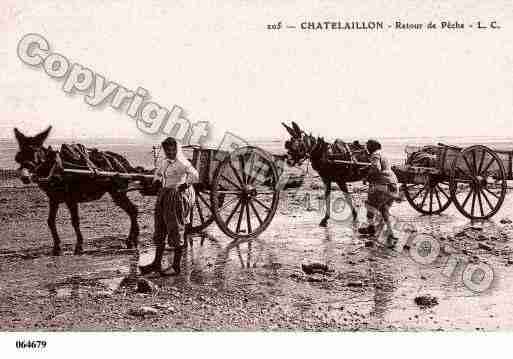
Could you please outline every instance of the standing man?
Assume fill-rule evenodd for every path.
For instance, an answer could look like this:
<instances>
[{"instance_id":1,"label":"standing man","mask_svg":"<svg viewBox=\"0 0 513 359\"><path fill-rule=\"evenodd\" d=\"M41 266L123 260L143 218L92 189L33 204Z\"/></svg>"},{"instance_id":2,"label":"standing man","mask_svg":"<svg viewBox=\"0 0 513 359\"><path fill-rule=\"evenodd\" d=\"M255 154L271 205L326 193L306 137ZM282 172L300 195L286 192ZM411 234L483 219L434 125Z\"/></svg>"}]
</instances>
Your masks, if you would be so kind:
<instances>
[{"instance_id":1,"label":"standing man","mask_svg":"<svg viewBox=\"0 0 513 359\"><path fill-rule=\"evenodd\" d=\"M381 145L377 140L371 139L367 141L366 147L370 155L370 165L367 178L369 184L368 197L366 204L367 208L368 227L364 228L360 228L358 233L369 235L377 234L375 220L376 215L382 218L380 230L386 225L386 242L388 247L393 247L398 240L394 235L390 219L390 209L394 200L398 199L398 181L396 175L391 169L389 161L381 152Z\"/></svg>"},{"instance_id":2,"label":"standing man","mask_svg":"<svg viewBox=\"0 0 513 359\"><path fill-rule=\"evenodd\" d=\"M185 226L188 222L190 213L195 200L195 193L193 188L190 184L199 180L198 172L184 156L180 146L174 138L169 137L162 142L162 147L166 157L155 173L153 182L161 182L162 187L159 191L155 207L154 218L154 233L153 240L156 247L156 252L154 260L150 265L140 267L142 275L155 271L163 275L173 275L163 271L161 264L167 236L169 246L174 247L174 257L172 267L175 275L180 273L181 260L186 243L184 238L185 232Z\"/></svg>"}]
</instances>

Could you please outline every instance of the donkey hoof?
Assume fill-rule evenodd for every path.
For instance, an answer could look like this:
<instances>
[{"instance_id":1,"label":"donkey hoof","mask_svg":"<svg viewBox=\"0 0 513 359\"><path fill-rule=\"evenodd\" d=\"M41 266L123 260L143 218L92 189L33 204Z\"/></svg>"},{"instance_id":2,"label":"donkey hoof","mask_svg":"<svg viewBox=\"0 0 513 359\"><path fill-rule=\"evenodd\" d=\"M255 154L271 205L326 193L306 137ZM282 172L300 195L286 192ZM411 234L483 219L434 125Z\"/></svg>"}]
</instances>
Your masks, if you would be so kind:
<instances>
[{"instance_id":1,"label":"donkey hoof","mask_svg":"<svg viewBox=\"0 0 513 359\"><path fill-rule=\"evenodd\" d=\"M52 256L60 256L61 254L61 249L59 248L53 248L52 252Z\"/></svg>"},{"instance_id":2,"label":"donkey hoof","mask_svg":"<svg viewBox=\"0 0 513 359\"><path fill-rule=\"evenodd\" d=\"M83 250L82 247L76 247L74 251L74 255L81 255L83 254Z\"/></svg>"},{"instance_id":3,"label":"donkey hoof","mask_svg":"<svg viewBox=\"0 0 513 359\"><path fill-rule=\"evenodd\" d=\"M323 219L319 224L320 227L327 227L327 221L328 223L327 219Z\"/></svg>"}]
</instances>

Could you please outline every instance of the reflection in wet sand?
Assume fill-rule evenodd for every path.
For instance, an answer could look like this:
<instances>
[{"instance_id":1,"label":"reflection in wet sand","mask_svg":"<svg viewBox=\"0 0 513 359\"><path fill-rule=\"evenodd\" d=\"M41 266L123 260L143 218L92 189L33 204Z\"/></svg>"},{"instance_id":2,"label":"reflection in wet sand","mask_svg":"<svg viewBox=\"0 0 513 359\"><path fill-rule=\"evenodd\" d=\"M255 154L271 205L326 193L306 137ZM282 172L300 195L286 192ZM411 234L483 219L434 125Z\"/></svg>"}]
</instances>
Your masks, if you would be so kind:
<instances>
[{"instance_id":1,"label":"reflection in wet sand","mask_svg":"<svg viewBox=\"0 0 513 359\"><path fill-rule=\"evenodd\" d=\"M371 281L374 290L373 303L373 307L370 313L370 315L379 321L384 321L386 313L390 306L394 297L394 293L397 288L397 278L394 278L394 273L397 277L397 271L394 267L392 255L389 254L385 248L380 247L369 250L369 257L372 261L369 261Z\"/></svg>"}]
</instances>

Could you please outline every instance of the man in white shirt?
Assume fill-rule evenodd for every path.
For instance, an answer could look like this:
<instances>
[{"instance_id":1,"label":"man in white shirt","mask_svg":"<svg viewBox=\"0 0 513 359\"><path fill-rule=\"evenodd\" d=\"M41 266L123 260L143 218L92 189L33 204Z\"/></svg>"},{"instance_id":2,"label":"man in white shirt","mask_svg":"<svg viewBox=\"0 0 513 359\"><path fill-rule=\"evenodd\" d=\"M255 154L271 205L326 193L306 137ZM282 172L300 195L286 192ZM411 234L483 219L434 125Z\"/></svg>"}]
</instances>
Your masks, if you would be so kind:
<instances>
[{"instance_id":1,"label":"man in white shirt","mask_svg":"<svg viewBox=\"0 0 513 359\"><path fill-rule=\"evenodd\" d=\"M180 273L180 266L184 248L186 243L184 237L185 227L188 222L190 213L195 200L194 189L190 184L199 180L199 173L184 156L178 143L174 138L169 137L161 143L166 156L155 173L154 182L159 182L163 185L159 191L155 207L154 223L155 227L153 239L156 246L155 260L149 265L141 267L141 273L146 274L155 271L163 275L176 275ZM175 273L169 274L163 270L161 264L165 243L166 235L169 245L174 248L174 257L172 267Z\"/></svg>"}]
</instances>

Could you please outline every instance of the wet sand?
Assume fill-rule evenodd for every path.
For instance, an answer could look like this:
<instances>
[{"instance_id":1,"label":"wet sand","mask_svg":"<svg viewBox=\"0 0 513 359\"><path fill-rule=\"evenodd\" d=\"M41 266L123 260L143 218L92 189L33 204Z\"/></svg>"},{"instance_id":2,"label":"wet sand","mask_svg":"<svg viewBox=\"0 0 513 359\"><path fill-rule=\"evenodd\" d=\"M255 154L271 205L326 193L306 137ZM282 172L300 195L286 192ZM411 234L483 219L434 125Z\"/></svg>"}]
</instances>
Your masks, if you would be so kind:
<instances>
[{"instance_id":1,"label":"wet sand","mask_svg":"<svg viewBox=\"0 0 513 359\"><path fill-rule=\"evenodd\" d=\"M124 243L129 227L128 217L106 196L95 202L82 204L80 214L85 254L77 257L72 254L75 239L66 207L60 209L57 222L65 253L59 257L51 257L51 237L46 224L47 200L42 191L31 189L8 189L0 193L1 243L0 330L328 330L513 330L511 275L513 224L500 222L511 214L513 199L510 195L493 221L470 223L452 206L441 216L421 216L405 202L394 205L392 212L398 224L410 223L397 231L399 238L431 238L444 247L433 263L422 265L413 260L407 247L401 251L387 249L355 233L358 225L345 220L348 216L347 207L334 214L327 228L317 226L323 215L316 207L322 191L319 179L311 174L301 189L283 192L279 208L269 228L258 238L251 241L234 242L212 224L204 235L191 238L182 275L175 277L147 276L159 287L158 291L148 294L135 293L131 287L118 286L137 262L143 265L152 259L153 197L144 197L137 193L129 194L140 210L140 259L135 251L124 250ZM444 275L448 259L456 253L463 256L468 263L484 263L494 270L494 280L489 290L478 294L467 288L462 279L463 265L458 266L450 277ZM325 264L331 269L329 273L306 275L300 265L313 262ZM415 303L415 298L423 295L436 297L438 304L423 309ZM354 197L361 222L365 217L363 202L366 194L356 193ZM154 306L155 312L144 317L130 315L129 310ZM304 200L308 193L311 203Z\"/></svg>"}]
</instances>

